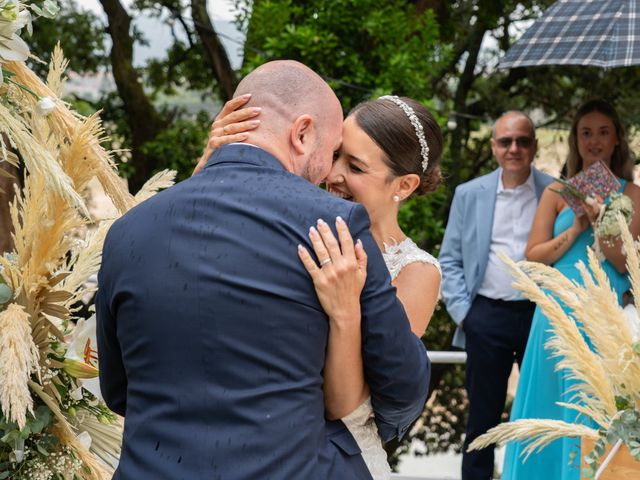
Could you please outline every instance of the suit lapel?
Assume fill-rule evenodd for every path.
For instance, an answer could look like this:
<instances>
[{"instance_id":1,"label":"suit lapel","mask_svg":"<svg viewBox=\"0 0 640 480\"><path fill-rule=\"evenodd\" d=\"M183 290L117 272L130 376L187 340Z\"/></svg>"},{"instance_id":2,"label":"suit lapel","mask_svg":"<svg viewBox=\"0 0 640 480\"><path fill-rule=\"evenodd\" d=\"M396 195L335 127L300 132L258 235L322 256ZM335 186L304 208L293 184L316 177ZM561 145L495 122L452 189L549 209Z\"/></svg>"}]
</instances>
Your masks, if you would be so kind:
<instances>
[{"instance_id":1,"label":"suit lapel","mask_svg":"<svg viewBox=\"0 0 640 480\"><path fill-rule=\"evenodd\" d=\"M538 201L539 201L546 186L543 175L536 169L532 166L532 171L534 178L535 191Z\"/></svg>"},{"instance_id":2,"label":"suit lapel","mask_svg":"<svg viewBox=\"0 0 640 480\"><path fill-rule=\"evenodd\" d=\"M478 273L482 279L488 259L492 230L496 198L496 194L500 169L498 169L486 177L486 181L480 184L475 196L476 204L476 227L478 251L478 256L477 260L479 268Z\"/></svg>"}]
</instances>

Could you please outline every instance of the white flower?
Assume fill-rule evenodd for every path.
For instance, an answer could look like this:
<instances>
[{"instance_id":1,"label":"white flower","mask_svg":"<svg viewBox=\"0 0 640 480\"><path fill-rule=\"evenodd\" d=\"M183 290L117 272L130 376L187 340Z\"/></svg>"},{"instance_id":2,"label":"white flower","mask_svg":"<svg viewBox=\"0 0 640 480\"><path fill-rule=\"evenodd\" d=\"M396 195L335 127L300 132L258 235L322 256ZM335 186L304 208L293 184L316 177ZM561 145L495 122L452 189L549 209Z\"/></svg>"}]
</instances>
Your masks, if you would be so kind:
<instances>
[{"instance_id":1,"label":"white flower","mask_svg":"<svg viewBox=\"0 0 640 480\"><path fill-rule=\"evenodd\" d=\"M47 116L54 110L56 105L54 100L50 97L46 96L41 98L37 103L36 108L36 113L41 116Z\"/></svg>"},{"instance_id":2,"label":"white flower","mask_svg":"<svg viewBox=\"0 0 640 480\"><path fill-rule=\"evenodd\" d=\"M70 392L70 397L74 400L78 401L83 399L82 387L78 387Z\"/></svg>"},{"instance_id":3,"label":"white flower","mask_svg":"<svg viewBox=\"0 0 640 480\"><path fill-rule=\"evenodd\" d=\"M30 12L23 7L17 0L2 0L0 3L0 62L7 61L23 61L27 59L30 53L29 48L25 42L17 34L25 25L30 31L32 18Z\"/></svg>"},{"instance_id":4,"label":"white flower","mask_svg":"<svg viewBox=\"0 0 640 480\"><path fill-rule=\"evenodd\" d=\"M73 371L80 375L75 375L78 379L79 384L98 398L103 398L100 391L99 380L97 377L98 369L98 355L96 349L96 318L94 313L88 320L80 319L77 323L71 334L71 338L66 340L68 340L69 346L65 355L65 362ZM87 378L91 376L94 378Z\"/></svg>"},{"instance_id":5,"label":"white flower","mask_svg":"<svg viewBox=\"0 0 640 480\"><path fill-rule=\"evenodd\" d=\"M640 341L640 317L636 308L634 304L629 304L624 307L623 312L628 322L630 332L632 336L632 340L634 343Z\"/></svg>"},{"instance_id":6,"label":"white flower","mask_svg":"<svg viewBox=\"0 0 640 480\"><path fill-rule=\"evenodd\" d=\"M90 447L92 442L92 439L90 435L87 431L82 431L81 433L76 436L76 440L85 448L86 448L88 451Z\"/></svg>"},{"instance_id":7,"label":"white flower","mask_svg":"<svg viewBox=\"0 0 640 480\"><path fill-rule=\"evenodd\" d=\"M603 207L600 215L595 224L595 233L600 238L610 242L618 238L621 233L617 218L618 213L622 214L629 224L633 213L633 204L630 198L623 194L615 193L611 195L610 203Z\"/></svg>"}]
</instances>

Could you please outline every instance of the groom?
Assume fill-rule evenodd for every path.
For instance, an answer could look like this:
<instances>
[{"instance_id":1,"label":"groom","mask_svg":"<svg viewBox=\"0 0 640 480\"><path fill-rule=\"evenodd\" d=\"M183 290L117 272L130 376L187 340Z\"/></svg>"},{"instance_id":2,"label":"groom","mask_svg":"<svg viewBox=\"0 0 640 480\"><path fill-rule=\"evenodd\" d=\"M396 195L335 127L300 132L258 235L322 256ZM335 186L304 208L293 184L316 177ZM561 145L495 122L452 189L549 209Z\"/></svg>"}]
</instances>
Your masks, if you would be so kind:
<instances>
[{"instance_id":1,"label":"groom","mask_svg":"<svg viewBox=\"0 0 640 480\"><path fill-rule=\"evenodd\" d=\"M345 218L354 237L361 239L368 254L367 282L361 296L363 362L382 441L403 435L422 410L428 388L429 364L422 342L413 335L382 258L368 229L369 221L363 207L332 196L314 186L326 177L341 139L342 109L330 87L314 72L296 61L273 61L258 68L240 83L235 96L252 93L252 102L262 107L262 125L250 133L247 143L224 146L213 155L201 173L157 195L127 213L113 225L105 242L96 303L101 387L108 407L126 418L122 453L115 479L371 479L353 437L341 421L327 422L324 417L322 378L329 321L320 306L312 283L297 254L298 243L310 249L307 230L319 219Z\"/></svg>"}]
</instances>

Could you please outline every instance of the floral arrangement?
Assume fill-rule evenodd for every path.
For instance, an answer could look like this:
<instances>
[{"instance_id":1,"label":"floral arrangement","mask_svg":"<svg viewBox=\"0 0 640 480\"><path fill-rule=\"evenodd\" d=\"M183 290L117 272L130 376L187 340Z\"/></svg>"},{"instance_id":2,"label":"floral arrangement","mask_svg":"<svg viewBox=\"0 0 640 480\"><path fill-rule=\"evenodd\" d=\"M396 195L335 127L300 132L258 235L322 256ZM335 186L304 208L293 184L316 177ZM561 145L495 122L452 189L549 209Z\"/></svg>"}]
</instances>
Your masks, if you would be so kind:
<instances>
[{"instance_id":1,"label":"floral arrangement","mask_svg":"<svg viewBox=\"0 0 640 480\"><path fill-rule=\"evenodd\" d=\"M110 478L119 454L122 431L121 420L102 403L97 382L99 363L96 353L93 321L76 318L78 300L96 289L87 281L99 268L104 237L114 218L97 222L90 217L83 195L90 180L96 177L120 213L173 183L173 172L162 172L151 179L134 198L117 175L111 155L99 145L103 134L98 115L83 117L71 111L61 99L66 63L59 46L54 52L45 84L23 62L29 50L17 34L21 28L29 28L32 15L49 15L55 10L53 1L47 0L41 8L14 0L0 0L0 63L4 81L0 88L0 163L24 164L26 172L21 190L16 188L15 200L10 204L14 250L0 255L0 478L50 480L73 479L100 480Z\"/></svg>"},{"instance_id":2,"label":"floral arrangement","mask_svg":"<svg viewBox=\"0 0 640 480\"><path fill-rule=\"evenodd\" d=\"M629 226L633 215L633 203L629 197L623 194L615 191L608 196L608 202L599 205L599 210L598 215L593 225L596 238L593 247L599 260L604 260L604 256L600 247L600 240L606 245L611 246L620 239L621 233L617 219L619 213L623 217ZM597 204L596 199L592 195L582 192L577 188L567 179L555 179L565 187L560 191L551 189L555 192L562 194L576 214L583 212L582 203L593 206ZM599 166L599 170L607 174L611 174L606 179L610 182L617 181L605 165L600 162L593 166ZM612 188L611 183L606 188ZM592 167L588 170L597 170ZM601 201L600 197L596 198Z\"/></svg>"},{"instance_id":3,"label":"floral arrangement","mask_svg":"<svg viewBox=\"0 0 640 480\"><path fill-rule=\"evenodd\" d=\"M499 425L478 438L470 445L470 449L481 449L491 444L512 441L522 441L524 459L560 437L581 437L595 440L595 449L584 458L587 466L582 473L584 478L598 478L622 445L626 445L632 457L640 463L640 342L633 336L630 321L623 311L594 252L589 249L588 268L582 262L578 263L584 286L569 280L552 267L531 262L515 263L506 257L502 256L515 278L514 286L522 291L526 297L535 302L549 319L555 333L545 346L552 351L552 355L559 357L558 369L566 369L568 377L578 381L572 388L574 403L558 403L564 407L575 410L595 423L597 429L578 423L574 424L556 420L524 419ZM625 218L618 213L618 227L627 255L627 267L630 276L634 298L640 298L640 245L634 243ZM612 444L613 448L603 461L606 444ZM569 315L561 308L560 301L570 309ZM593 349L586 343L583 333L592 341Z\"/></svg>"},{"instance_id":4,"label":"floral arrangement","mask_svg":"<svg viewBox=\"0 0 640 480\"><path fill-rule=\"evenodd\" d=\"M621 234L620 226L617 218L619 214L623 217L627 225L630 224L633 213L633 203L629 197L620 193L611 194L609 203L603 206L597 219L594 226L594 231L597 237L607 244L611 244L616 240L620 238Z\"/></svg>"}]
</instances>

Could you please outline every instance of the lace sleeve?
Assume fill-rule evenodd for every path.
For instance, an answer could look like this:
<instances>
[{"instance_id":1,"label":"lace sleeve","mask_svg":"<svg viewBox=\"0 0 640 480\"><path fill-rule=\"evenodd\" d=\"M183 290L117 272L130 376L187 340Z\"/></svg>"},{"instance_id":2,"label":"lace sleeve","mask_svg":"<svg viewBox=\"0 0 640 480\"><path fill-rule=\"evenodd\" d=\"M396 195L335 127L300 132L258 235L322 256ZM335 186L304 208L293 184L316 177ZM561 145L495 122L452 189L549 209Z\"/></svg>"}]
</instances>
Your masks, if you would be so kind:
<instances>
[{"instance_id":1,"label":"lace sleeve","mask_svg":"<svg viewBox=\"0 0 640 480\"><path fill-rule=\"evenodd\" d=\"M411 239L407 238L404 241L390 245L384 244L384 250L383 257L393 281L405 266L415 262L420 262L434 265L438 270L440 277L442 274L440 265L437 259L427 252L419 248Z\"/></svg>"}]
</instances>

